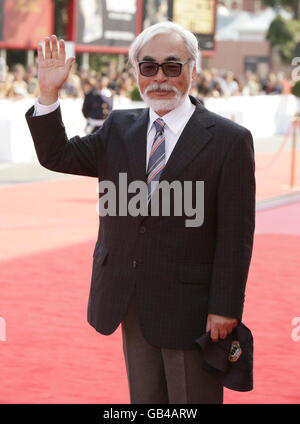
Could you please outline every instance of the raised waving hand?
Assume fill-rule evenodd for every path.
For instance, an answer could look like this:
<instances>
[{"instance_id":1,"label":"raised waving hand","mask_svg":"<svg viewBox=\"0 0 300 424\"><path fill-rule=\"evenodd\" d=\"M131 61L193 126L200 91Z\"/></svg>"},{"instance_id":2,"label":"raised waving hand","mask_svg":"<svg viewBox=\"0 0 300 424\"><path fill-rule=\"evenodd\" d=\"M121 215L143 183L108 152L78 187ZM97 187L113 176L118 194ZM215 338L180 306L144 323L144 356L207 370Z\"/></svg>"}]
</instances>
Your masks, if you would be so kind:
<instances>
[{"instance_id":1,"label":"raised waving hand","mask_svg":"<svg viewBox=\"0 0 300 424\"><path fill-rule=\"evenodd\" d=\"M58 97L59 90L66 80L68 76L75 58L71 57L66 62L65 44L63 40L60 40L58 45L57 37L53 34L50 38L48 37L45 38L45 55L44 57L42 46L39 44L38 51L38 79L40 90L40 103L46 105L54 103Z\"/></svg>"}]
</instances>

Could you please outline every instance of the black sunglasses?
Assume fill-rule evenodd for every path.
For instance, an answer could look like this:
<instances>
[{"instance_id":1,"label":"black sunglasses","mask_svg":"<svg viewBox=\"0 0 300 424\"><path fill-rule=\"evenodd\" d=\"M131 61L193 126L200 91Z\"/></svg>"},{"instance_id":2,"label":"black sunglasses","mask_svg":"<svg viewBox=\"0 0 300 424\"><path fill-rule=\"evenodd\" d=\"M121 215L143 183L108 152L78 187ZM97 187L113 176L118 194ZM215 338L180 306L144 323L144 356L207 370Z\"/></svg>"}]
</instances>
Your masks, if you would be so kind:
<instances>
[{"instance_id":1,"label":"black sunglasses","mask_svg":"<svg viewBox=\"0 0 300 424\"><path fill-rule=\"evenodd\" d=\"M162 67L162 69L164 73L167 77L177 77L181 74L182 68L182 66L188 63L191 59L190 57L186 62L183 63L179 62L166 62L159 64L155 62L148 61L140 62L138 64L140 73L142 76L149 77L156 75L158 73L159 67Z\"/></svg>"}]
</instances>

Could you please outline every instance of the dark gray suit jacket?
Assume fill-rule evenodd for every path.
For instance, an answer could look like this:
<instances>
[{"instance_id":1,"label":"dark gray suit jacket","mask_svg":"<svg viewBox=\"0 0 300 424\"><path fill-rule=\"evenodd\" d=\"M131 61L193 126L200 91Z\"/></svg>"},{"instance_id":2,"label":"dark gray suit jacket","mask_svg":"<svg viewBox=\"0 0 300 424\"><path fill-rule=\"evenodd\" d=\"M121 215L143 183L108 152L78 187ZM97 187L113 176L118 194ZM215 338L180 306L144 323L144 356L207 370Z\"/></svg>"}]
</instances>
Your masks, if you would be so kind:
<instances>
[{"instance_id":1,"label":"dark gray suit jacket","mask_svg":"<svg viewBox=\"0 0 300 424\"><path fill-rule=\"evenodd\" d=\"M185 226L186 215L176 216L171 207L171 216L105 216L100 219L98 238L94 252L92 277L88 307L88 321L99 333L108 334L114 332L124 317L132 292L136 290L138 306L142 330L146 339L155 346L178 349L187 349L195 347L195 339L205 332L207 312L241 319L243 309L245 288L252 251L255 215L255 186L253 141L249 131L233 122L208 111L201 103L191 97L196 109L183 131L161 175L161 180L171 181L204 181L204 222L202 226L189 228ZM87 137L67 139L59 109L45 116L32 117L33 111L31 107L26 116L40 163L46 168L60 172L95 177L114 182L118 192L119 173L127 173L128 184L136 180L146 181L146 135L149 109L121 110L113 111L98 132ZM127 196L129 202L135 193Z\"/></svg>"}]
</instances>

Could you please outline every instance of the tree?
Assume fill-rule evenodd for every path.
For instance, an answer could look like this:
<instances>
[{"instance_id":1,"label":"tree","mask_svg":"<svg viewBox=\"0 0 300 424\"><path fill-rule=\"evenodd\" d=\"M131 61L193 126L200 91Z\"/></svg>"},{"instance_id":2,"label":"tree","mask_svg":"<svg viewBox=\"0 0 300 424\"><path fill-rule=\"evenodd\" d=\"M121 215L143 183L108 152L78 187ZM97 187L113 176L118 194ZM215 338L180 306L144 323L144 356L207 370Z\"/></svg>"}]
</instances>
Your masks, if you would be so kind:
<instances>
[{"instance_id":1,"label":"tree","mask_svg":"<svg viewBox=\"0 0 300 424\"><path fill-rule=\"evenodd\" d=\"M299 97L300 99L300 80L296 81L291 91L291 93L297 97Z\"/></svg>"},{"instance_id":2,"label":"tree","mask_svg":"<svg viewBox=\"0 0 300 424\"><path fill-rule=\"evenodd\" d=\"M293 57L298 56L299 50L300 20L290 20L288 21L278 15L271 23L266 36L267 40L269 40L272 47L277 46L282 60L285 62L290 63Z\"/></svg>"},{"instance_id":3,"label":"tree","mask_svg":"<svg viewBox=\"0 0 300 424\"><path fill-rule=\"evenodd\" d=\"M288 8L293 13L294 19L299 19L300 13L300 0L263 0L263 2L266 6L270 6L277 10L277 12L280 7L284 8Z\"/></svg>"},{"instance_id":4,"label":"tree","mask_svg":"<svg viewBox=\"0 0 300 424\"><path fill-rule=\"evenodd\" d=\"M282 45L282 46L289 42L293 40L293 35L289 27L288 28L287 20L283 19L279 14L271 23L266 36L267 40L270 41L271 45L274 46L278 45Z\"/></svg>"},{"instance_id":5,"label":"tree","mask_svg":"<svg viewBox=\"0 0 300 424\"><path fill-rule=\"evenodd\" d=\"M291 63L291 61L294 57L299 55L299 43L300 25L300 21L295 19L287 20L278 15L272 22L268 30L266 38L270 41L271 47L277 47L282 60L287 63Z\"/></svg>"}]
</instances>

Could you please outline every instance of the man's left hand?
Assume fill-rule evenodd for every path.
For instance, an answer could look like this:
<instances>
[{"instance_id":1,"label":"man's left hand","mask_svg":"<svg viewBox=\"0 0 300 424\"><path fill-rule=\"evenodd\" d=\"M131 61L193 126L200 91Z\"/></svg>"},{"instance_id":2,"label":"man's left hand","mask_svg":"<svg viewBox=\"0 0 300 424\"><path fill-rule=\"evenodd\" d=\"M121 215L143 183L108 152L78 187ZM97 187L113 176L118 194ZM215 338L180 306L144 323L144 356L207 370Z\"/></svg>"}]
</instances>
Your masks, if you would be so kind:
<instances>
[{"instance_id":1,"label":"man's left hand","mask_svg":"<svg viewBox=\"0 0 300 424\"><path fill-rule=\"evenodd\" d=\"M224 339L231 333L233 328L237 326L238 322L239 321L235 318L226 317L218 315L212 314L208 314L206 326L206 332L210 331L211 333L211 338L214 342L218 342L219 338Z\"/></svg>"}]
</instances>

